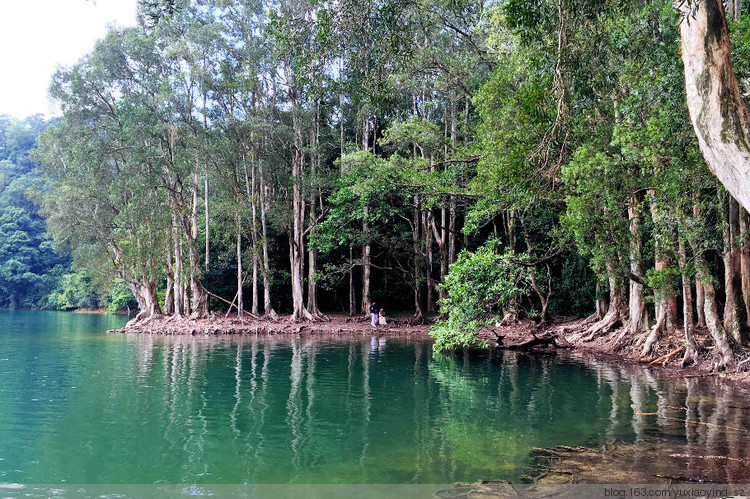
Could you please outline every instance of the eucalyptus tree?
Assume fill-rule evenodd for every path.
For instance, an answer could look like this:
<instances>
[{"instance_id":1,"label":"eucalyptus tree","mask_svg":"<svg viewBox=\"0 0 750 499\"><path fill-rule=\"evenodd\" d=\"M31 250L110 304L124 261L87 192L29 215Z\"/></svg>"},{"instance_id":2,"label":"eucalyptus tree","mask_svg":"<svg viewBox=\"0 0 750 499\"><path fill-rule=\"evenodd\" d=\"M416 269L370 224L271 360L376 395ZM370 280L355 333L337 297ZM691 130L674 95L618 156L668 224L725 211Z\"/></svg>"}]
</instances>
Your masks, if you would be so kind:
<instances>
[{"instance_id":1,"label":"eucalyptus tree","mask_svg":"<svg viewBox=\"0 0 750 499\"><path fill-rule=\"evenodd\" d=\"M201 283L197 217L198 207L199 142L194 110L196 85L185 67L184 41L171 35L165 22L149 32L142 27L110 32L89 55L70 70L62 69L53 81L52 93L62 103L63 117L41 148L47 171L62 185L50 197L69 195L73 198L91 196L103 203L108 200L108 217L98 204L89 208L95 212L87 217L80 213L79 218L102 219L102 225L96 233L99 244L104 244L122 278L130 283L145 317L158 314L157 286L165 267L174 290L168 305L169 311L179 315L205 316L207 312L206 290ZM60 224L58 237L65 238L67 230L73 233L77 229ZM95 175L86 175L85 170L99 167ZM170 255L175 263L162 261L165 254ZM77 175L68 175L66 170L77 170ZM189 294L184 290L187 282L191 285ZM124 232L127 241L118 240Z\"/></svg>"},{"instance_id":2,"label":"eucalyptus tree","mask_svg":"<svg viewBox=\"0 0 750 499\"><path fill-rule=\"evenodd\" d=\"M153 69L158 67L152 45L140 38L136 29L110 32L95 48L93 52L71 68L59 70L52 81L51 94L61 102L63 116L57 124L40 137L39 155L44 173L52 179L54 188L43 194L41 204L56 244L69 247L77 264L103 279L113 274L127 283L137 300L140 310L137 319L150 318L160 313L156 287L162 275L159 260L164 253L166 229L169 225L169 218L161 208L165 194L159 187L159 165L155 159L153 144L140 133L156 123L143 108L139 88L158 84L159 76ZM129 59L126 47L139 56L137 60Z\"/></svg>"},{"instance_id":3,"label":"eucalyptus tree","mask_svg":"<svg viewBox=\"0 0 750 499\"><path fill-rule=\"evenodd\" d=\"M746 209L750 211L750 148L747 143L750 130L750 114L744 101L732 63L732 56L724 6L721 0L686 0L679 3L683 16L680 26L682 46L681 52L684 64L687 101L693 126L703 154L710 168L728 190ZM736 2L729 2L733 14L739 16L739 9Z\"/></svg>"},{"instance_id":4,"label":"eucalyptus tree","mask_svg":"<svg viewBox=\"0 0 750 499\"><path fill-rule=\"evenodd\" d=\"M329 69L329 53L319 47L318 30L319 25L326 22L326 5L302 0L283 0L272 5L269 14L271 21L266 28L277 64L274 76L278 90L283 98L282 106L288 106L288 114L291 127L290 147L291 183L289 234L290 269L293 307L292 316L293 320L324 318L318 308L314 284L309 288L308 305L304 304L304 263L306 236L316 221L313 210L311 220L306 224L306 197L308 170L317 166L314 143L317 139L317 132L312 133L313 153L309 155L306 146L311 144L305 133L306 128L317 129L318 90ZM316 267L314 252L311 256L312 268ZM312 210L317 202L313 199L313 203Z\"/></svg>"},{"instance_id":5,"label":"eucalyptus tree","mask_svg":"<svg viewBox=\"0 0 750 499\"><path fill-rule=\"evenodd\" d=\"M198 246L199 230L198 215L201 207L200 196L200 176L204 175L203 200L205 223L205 259L209 253L209 218L208 165L211 160L209 147L211 131L208 124L208 83L218 68L221 25L216 20L211 9L202 8L201 4L186 1L178 2L176 10L146 34L155 41L166 85L162 89L164 119L171 128L173 147L166 155L170 169L170 181L177 187L171 190L175 214L187 247L189 280L191 291L191 317L202 317L207 315L207 302L208 294L201 281L201 261Z\"/></svg>"}]
</instances>

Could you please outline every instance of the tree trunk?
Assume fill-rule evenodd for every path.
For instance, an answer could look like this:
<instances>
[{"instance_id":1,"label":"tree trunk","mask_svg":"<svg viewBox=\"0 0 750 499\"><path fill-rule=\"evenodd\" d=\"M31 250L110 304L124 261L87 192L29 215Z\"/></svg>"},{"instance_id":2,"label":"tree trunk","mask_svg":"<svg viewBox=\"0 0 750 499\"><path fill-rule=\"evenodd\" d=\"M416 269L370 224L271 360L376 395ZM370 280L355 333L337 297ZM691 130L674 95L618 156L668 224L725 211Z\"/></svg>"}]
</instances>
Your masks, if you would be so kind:
<instances>
[{"instance_id":1,"label":"tree trunk","mask_svg":"<svg viewBox=\"0 0 750 499\"><path fill-rule=\"evenodd\" d=\"M292 214L292 231L290 235L290 260L293 310L291 319L295 321L314 319L304 305L303 272L304 238L304 215L305 211L302 188L304 164L302 129L298 114L298 109L293 109L294 155L292 163L292 181L293 185ZM296 108L296 104L293 100L292 105Z\"/></svg>"},{"instance_id":2,"label":"tree trunk","mask_svg":"<svg viewBox=\"0 0 750 499\"><path fill-rule=\"evenodd\" d=\"M363 313L368 313L371 300L370 292L371 262L371 248L370 244L364 244L362 251L362 297L360 311ZM368 207L365 207L365 219L363 222L363 232L366 238L369 231L369 225L367 221L368 211Z\"/></svg>"},{"instance_id":3,"label":"tree trunk","mask_svg":"<svg viewBox=\"0 0 750 499\"><path fill-rule=\"evenodd\" d=\"M421 322L424 318L422 303L422 293L421 289L423 278L422 250L420 244L420 230L421 224L419 195L415 194L413 198L414 205L413 206L412 234L414 257L414 282L413 286L414 296L415 312L413 320Z\"/></svg>"},{"instance_id":4,"label":"tree trunk","mask_svg":"<svg viewBox=\"0 0 750 499\"><path fill-rule=\"evenodd\" d=\"M743 101L732 64L728 31L721 0L688 0L683 7L683 19L680 26L682 46L681 50L685 71L687 102L692 123L696 133L701 151L709 167L727 189L746 209L750 210L750 114Z\"/></svg>"},{"instance_id":5,"label":"tree trunk","mask_svg":"<svg viewBox=\"0 0 750 499\"><path fill-rule=\"evenodd\" d=\"M167 251L165 266L166 270L166 284L164 308L165 315L173 315L175 312L174 287L174 273L171 234L171 228L167 233L166 241L167 241L166 247Z\"/></svg>"},{"instance_id":6,"label":"tree trunk","mask_svg":"<svg viewBox=\"0 0 750 499\"><path fill-rule=\"evenodd\" d=\"M681 237L678 244L678 253L679 265L681 270L682 280L683 306L683 328L686 346L682 361L683 367L697 362L698 350L694 335L693 306L691 283L688 266L687 254L684 240Z\"/></svg>"},{"instance_id":7,"label":"tree trunk","mask_svg":"<svg viewBox=\"0 0 750 499\"><path fill-rule=\"evenodd\" d=\"M456 260L456 239L457 217L457 204L455 195L451 194L449 200L449 214L448 237L448 265L453 264ZM451 145L451 152L455 154L457 142L457 122L456 97L454 92L451 92L451 131L450 135ZM455 188L455 184L452 186Z\"/></svg>"},{"instance_id":8,"label":"tree trunk","mask_svg":"<svg viewBox=\"0 0 750 499\"><path fill-rule=\"evenodd\" d=\"M597 321L602 320L606 312L605 313L606 304L602 297L602 293L601 282L597 279L595 290L596 297L595 302L595 317Z\"/></svg>"},{"instance_id":9,"label":"tree trunk","mask_svg":"<svg viewBox=\"0 0 750 499\"><path fill-rule=\"evenodd\" d=\"M189 233L188 241L189 245L190 280L192 299L192 309L190 317L194 319L203 318L208 315L208 297L205 289L202 285L200 278L200 260L197 248L198 224L198 200L199 178L199 171L196 164L196 168L193 175L193 187L190 225L191 229Z\"/></svg>"},{"instance_id":10,"label":"tree trunk","mask_svg":"<svg viewBox=\"0 0 750 499\"><path fill-rule=\"evenodd\" d=\"M349 291L348 295L349 307L349 315L353 316L357 314L356 295L354 280L354 250L352 245L349 245L349 257L348 261L349 265Z\"/></svg>"},{"instance_id":11,"label":"tree trunk","mask_svg":"<svg viewBox=\"0 0 750 499\"><path fill-rule=\"evenodd\" d=\"M317 222L317 212L316 208L320 194L317 184L317 180L319 161L320 117L320 102L318 102L315 114L315 120L314 129L311 135L313 145L310 159L312 172L313 184L310 189L309 206L309 229L311 237L315 232L315 226ZM311 315L315 318L325 318L319 309L317 291L318 255L319 251L314 245L308 245L308 285L307 308Z\"/></svg>"},{"instance_id":12,"label":"tree trunk","mask_svg":"<svg viewBox=\"0 0 750 499\"><path fill-rule=\"evenodd\" d=\"M705 303L705 296L702 282L696 278L695 284L696 292L695 301L697 320L697 327L706 327L705 312L704 313ZM697 203L695 198L694 200L693 214L695 218L700 218L701 214L700 206Z\"/></svg>"},{"instance_id":13,"label":"tree trunk","mask_svg":"<svg viewBox=\"0 0 750 499\"><path fill-rule=\"evenodd\" d=\"M709 275L705 259L699 248L693 246L693 251L695 256L696 278L703 283L703 288L705 293L704 310L707 326L715 343L716 349L717 361L716 368L723 368L732 360L733 354L728 335L723 326L718 312L716 300L716 295L711 276Z\"/></svg>"},{"instance_id":14,"label":"tree trunk","mask_svg":"<svg viewBox=\"0 0 750 499\"><path fill-rule=\"evenodd\" d=\"M740 267L742 296L745 312L742 318L742 328L750 330L750 240L748 240L748 232L750 229L750 216L744 208L740 207L739 222L739 235L741 247L740 250Z\"/></svg>"},{"instance_id":15,"label":"tree trunk","mask_svg":"<svg viewBox=\"0 0 750 499\"><path fill-rule=\"evenodd\" d=\"M741 12L741 0L727 0L725 3L726 15L730 18L739 19Z\"/></svg>"},{"instance_id":16,"label":"tree trunk","mask_svg":"<svg viewBox=\"0 0 750 499\"><path fill-rule=\"evenodd\" d=\"M321 317L322 315L318 306L317 290L318 256L318 249L312 246L308 250L308 286L307 309L315 318ZM311 223L313 223L314 212L311 209ZM310 207L314 206L313 202Z\"/></svg>"},{"instance_id":17,"label":"tree trunk","mask_svg":"<svg viewBox=\"0 0 750 499\"><path fill-rule=\"evenodd\" d=\"M238 214L236 218L236 229L237 227L236 239L237 275L237 313L238 319L242 317L244 309L243 304L243 268L242 264L241 225L241 218Z\"/></svg>"},{"instance_id":18,"label":"tree trunk","mask_svg":"<svg viewBox=\"0 0 750 499\"><path fill-rule=\"evenodd\" d=\"M618 269L616 257L610 257L607 262L607 269L610 291L609 290L610 300L608 311L600 321L592 325L587 331L588 335L584 339L584 341L591 341L598 336L608 333L622 321L626 305L624 287L622 280L618 275Z\"/></svg>"},{"instance_id":19,"label":"tree trunk","mask_svg":"<svg viewBox=\"0 0 750 499\"><path fill-rule=\"evenodd\" d=\"M246 188L248 200L251 206L251 232L252 254L252 296L251 313L257 317L259 314L259 280L258 282L260 260L259 253L257 217L257 206L259 196L255 195L258 191L256 175L256 170L253 164L250 184L248 187L247 176L247 170L245 165Z\"/></svg>"},{"instance_id":20,"label":"tree trunk","mask_svg":"<svg viewBox=\"0 0 750 499\"><path fill-rule=\"evenodd\" d=\"M205 271L208 273L210 261L210 228L209 205L209 189L208 168L204 172L204 208L205 212L204 216L205 226Z\"/></svg>"},{"instance_id":21,"label":"tree trunk","mask_svg":"<svg viewBox=\"0 0 750 499\"><path fill-rule=\"evenodd\" d=\"M264 181L262 163L259 163L260 200L261 218L261 243L263 259L263 270L262 272L264 292L264 315L272 320L277 320L278 317L272 305L271 296L271 282L270 278L271 272L268 247L267 226L267 212L269 200L269 188Z\"/></svg>"},{"instance_id":22,"label":"tree trunk","mask_svg":"<svg viewBox=\"0 0 750 499\"><path fill-rule=\"evenodd\" d=\"M371 300L370 280L371 272L371 245L367 243L363 246L362 253L362 291L360 313L368 313ZM363 112L362 123L362 142L361 147L364 152L369 152L369 139L370 129L369 114ZM362 229L365 240L369 241L369 233L370 229L369 224L369 207L365 205L363 216L364 216Z\"/></svg>"},{"instance_id":23,"label":"tree trunk","mask_svg":"<svg viewBox=\"0 0 750 499\"><path fill-rule=\"evenodd\" d=\"M724 265L725 303L723 319L724 328L737 344L746 344L746 331L743 327L747 316L744 310L744 302L741 294L742 284L740 263L740 250L738 242L739 236L739 203L727 194L723 194L721 199L724 222L723 227L723 240L724 246L723 259Z\"/></svg>"},{"instance_id":24,"label":"tree trunk","mask_svg":"<svg viewBox=\"0 0 750 499\"><path fill-rule=\"evenodd\" d=\"M173 215L173 228L172 228L174 247L174 294L174 314L178 316L183 316L187 315L187 310L185 307L187 293L184 284L184 273L182 268L183 254L182 256L183 245L177 225L176 217Z\"/></svg>"},{"instance_id":25,"label":"tree trunk","mask_svg":"<svg viewBox=\"0 0 750 499\"><path fill-rule=\"evenodd\" d=\"M674 287L670 277L666 275L664 279L662 288L654 290L654 300L656 312L656 323L646 337L644 346L641 352L642 357L649 355L652 348L660 336L671 333L677 326L677 308ZM655 261L655 271L665 273L673 263L667 249L671 245L663 239L670 236L664 228L658 227L665 223L656 202L654 189L650 191L651 201L651 214L656 230L654 245Z\"/></svg>"},{"instance_id":26,"label":"tree trunk","mask_svg":"<svg viewBox=\"0 0 750 499\"><path fill-rule=\"evenodd\" d=\"M434 293L435 285L433 277L433 249L430 225L433 215L431 210L423 210L421 219L422 221L422 229L423 239L422 243L424 247L425 263L427 290L427 312L436 312Z\"/></svg>"},{"instance_id":27,"label":"tree trunk","mask_svg":"<svg viewBox=\"0 0 750 499\"><path fill-rule=\"evenodd\" d=\"M643 257L643 240L641 234L641 218L640 209L641 201L637 196L633 196L628 207L628 216L630 223L630 241L629 246L630 272L639 278L644 276L642 259ZM629 281L629 315L628 332L632 335L648 330L649 326L649 322L644 297L644 286L638 281L631 279Z\"/></svg>"},{"instance_id":28,"label":"tree trunk","mask_svg":"<svg viewBox=\"0 0 750 499\"><path fill-rule=\"evenodd\" d=\"M127 324L133 324L147 320L153 319L161 314L158 301L157 288L155 281L144 274L139 281L137 286L132 284L130 286L131 291L135 297L139 307L139 312L133 320Z\"/></svg>"}]
</instances>

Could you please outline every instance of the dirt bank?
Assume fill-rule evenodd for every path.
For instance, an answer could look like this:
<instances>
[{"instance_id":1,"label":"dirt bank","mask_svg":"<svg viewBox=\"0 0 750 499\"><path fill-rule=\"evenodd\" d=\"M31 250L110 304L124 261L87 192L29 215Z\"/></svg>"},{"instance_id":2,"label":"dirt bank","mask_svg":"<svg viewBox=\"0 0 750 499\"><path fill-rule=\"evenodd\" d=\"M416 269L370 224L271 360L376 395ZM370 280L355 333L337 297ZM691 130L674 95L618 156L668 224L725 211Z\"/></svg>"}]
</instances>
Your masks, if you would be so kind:
<instances>
[{"instance_id":1,"label":"dirt bank","mask_svg":"<svg viewBox=\"0 0 750 499\"><path fill-rule=\"evenodd\" d=\"M310 322L294 322L288 317L281 317L277 320L248 317L238 318L235 314L225 318L223 314L204 319L194 320L172 317L159 317L134 324L130 323L123 328L109 331L119 333L131 333L161 335L203 335L207 336L230 335L298 335L302 336L319 335L367 335L375 333L380 336L411 336L428 337L429 324L413 324L407 319L391 319L387 325L374 327L369 323L369 317L353 317L337 315L328 316L327 319Z\"/></svg>"}]
</instances>

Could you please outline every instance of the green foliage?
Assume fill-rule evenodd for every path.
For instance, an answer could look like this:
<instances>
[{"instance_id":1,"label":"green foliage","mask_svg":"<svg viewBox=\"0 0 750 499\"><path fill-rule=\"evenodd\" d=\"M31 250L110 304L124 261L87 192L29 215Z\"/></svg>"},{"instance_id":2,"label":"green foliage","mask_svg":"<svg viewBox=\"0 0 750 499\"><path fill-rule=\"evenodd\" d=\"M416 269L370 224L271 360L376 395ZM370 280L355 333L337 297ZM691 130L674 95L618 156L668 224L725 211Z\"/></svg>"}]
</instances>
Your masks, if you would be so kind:
<instances>
[{"instance_id":1,"label":"green foliage","mask_svg":"<svg viewBox=\"0 0 750 499\"><path fill-rule=\"evenodd\" d=\"M108 291L105 299L107 312L113 314L117 312L130 309L134 311L137 307L137 303L130 290L126 284L120 281L113 284L111 288Z\"/></svg>"},{"instance_id":2,"label":"green foliage","mask_svg":"<svg viewBox=\"0 0 750 499\"><path fill-rule=\"evenodd\" d=\"M56 288L49 294L48 299L50 307L60 310L67 310L83 308L92 309L98 306L97 296L93 293L90 279L85 275L78 273L70 273L62 276Z\"/></svg>"},{"instance_id":3,"label":"green foliage","mask_svg":"<svg viewBox=\"0 0 750 499\"><path fill-rule=\"evenodd\" d=\"M443 286L448 295L440 304L441 314L447 314L447 319L439 320L431 329L430 334L435 340L435 349L440 351L473 344L477 341L479 328L496 322L506 306L524 290L526 268L514 261L514 255L511 251L503 254L497 254L497 241L490 240L475 252L462 252L455 263L451 265L449 274L446 278Z\"/></svg>"},{"instance_id":4,"label":"green foliage","mask_svg":"<svg viewBox=\"0 0 750 499\"><path fill-rule=\"evenodd\" d=\"M30 193L48 190L48 185L37 170L29 157L29 150L35 146L37 134L47 125L36 117L21 121L0 115L0 308L42 308L50 306L48 295L57 285L62 274L70 269L68 258L58 256L53 250L51 241L47 234L44 220L38 215L39 207L27 197Z\"/></svg>"}]
</instances>

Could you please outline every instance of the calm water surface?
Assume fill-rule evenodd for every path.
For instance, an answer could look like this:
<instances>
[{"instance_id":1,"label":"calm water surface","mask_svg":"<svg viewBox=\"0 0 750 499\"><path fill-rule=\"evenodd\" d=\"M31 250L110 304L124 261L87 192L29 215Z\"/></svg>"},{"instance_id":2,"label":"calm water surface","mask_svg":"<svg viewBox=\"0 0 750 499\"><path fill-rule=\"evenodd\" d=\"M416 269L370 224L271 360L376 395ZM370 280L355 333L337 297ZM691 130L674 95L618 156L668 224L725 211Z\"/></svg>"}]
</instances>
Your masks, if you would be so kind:
<instances>
[{"instance_id":1,"label":"calm water surface","mask_svg":"<svg viewBox=\"0 0 750 499\"><path fill-rule=\"evenodd\" d=\"M681 470L705 467L706 456L730 456L716 462L712 471L728 482L748 479L750 410L746 395L706 379L666 380L646 371L551 355L533 356L487 351L434 360L429 342L365 337L348 339L176 338L107 334L105 330L123 325L122 317L45 312L0 312L0 484L125 483L444 483L482 480L519 480L529 462L531 448L561 445L596 445L618 439L644 451L632 466L650 466L672 460Z\"/></svg>"}]
</instances>

